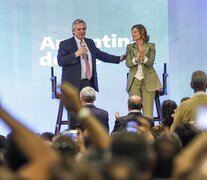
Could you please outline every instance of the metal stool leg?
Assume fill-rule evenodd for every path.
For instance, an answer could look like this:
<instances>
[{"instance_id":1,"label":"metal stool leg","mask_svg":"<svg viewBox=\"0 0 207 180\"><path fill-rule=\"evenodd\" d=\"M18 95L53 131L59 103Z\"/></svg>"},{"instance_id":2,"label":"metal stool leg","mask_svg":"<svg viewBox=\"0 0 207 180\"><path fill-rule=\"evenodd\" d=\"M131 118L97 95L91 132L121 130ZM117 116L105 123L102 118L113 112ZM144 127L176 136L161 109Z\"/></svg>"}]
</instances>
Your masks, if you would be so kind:
<instances>
[{"instance_id":1,"label":"metal stool leg","mask_svg":"<svg viewBox=\"0 0 207 180\"><path fill-rule=\"evenodd\" d=\"M55 130L55 134L59 134L60 132L62 121L63 109L63 105L61 101L60 100L59 106L57 118Z\"/></svg>"},{"instance_id":2,"label":"metal stool leg","mask_svg":"<svg viewBox=\"0 0 207 180\"><path fill-rule=\"evenodd\" d=\"M160 122L161 122L163 118L162 115L161 107L160 98L159 100L160 95L158 93L160 92L156 92L155 98L155 102L157 113L157 118L160 124Z\"/></svg>"}]
</instances>

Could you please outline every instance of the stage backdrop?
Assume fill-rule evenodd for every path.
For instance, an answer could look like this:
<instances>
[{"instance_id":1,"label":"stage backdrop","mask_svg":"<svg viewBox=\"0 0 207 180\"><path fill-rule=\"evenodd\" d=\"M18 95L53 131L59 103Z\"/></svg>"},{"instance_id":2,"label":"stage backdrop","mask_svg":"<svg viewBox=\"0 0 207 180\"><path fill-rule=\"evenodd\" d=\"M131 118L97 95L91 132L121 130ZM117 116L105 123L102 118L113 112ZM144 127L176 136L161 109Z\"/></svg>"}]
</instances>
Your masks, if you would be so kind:
<instances>
[{"instance_id":1,"label":"stage backdrop","mask_svg":"<svg viewBox=\"0 0 207 180\"><path fill-rule=\"evenodd\" d=\"M37 133L48 131L54 132L59 102L51 98L50 68L53 67L59 83L61 76L61 69L57 64L56 56L60 40L68 38L72 36L71 29L71 24L74 19L79 18L84 19L87 23L87 37L94 39L98 47L102 50L115 55L120 55L125 53L126 45L131 42L131 27L135 24L144 24L146 27L150 36L150 41L155 43L157 52L156 57L155 67L162 81L163 64L167 62L168 82L168 95L161 98L161 101L165 99L171 99L179 103L180 98L184 96L190 96L193 94L189 84L192 71L199 69L206 70L205 47L207 27L206 22L207 15L205 14L207 5L206 0L185 0L181 2L177 0L156 0L152 1L130 0L126 1L120 0L107 0L103 1L95 0L60 0L55 0L49 1L43 0L0 0L0 89L1 103L8 107L8 109L26 125ZM127 102L128 96L125 90L128 70L125 66L125 61L118 65L104 63L97 60L100 93L97 93L96 106L105 109L110 113L110 125L111 131L114 124L114 113L119 112L124 116L127 112ZM0 134L6 134L10 131L1 123Z\"/></svg>"}]
</instances>

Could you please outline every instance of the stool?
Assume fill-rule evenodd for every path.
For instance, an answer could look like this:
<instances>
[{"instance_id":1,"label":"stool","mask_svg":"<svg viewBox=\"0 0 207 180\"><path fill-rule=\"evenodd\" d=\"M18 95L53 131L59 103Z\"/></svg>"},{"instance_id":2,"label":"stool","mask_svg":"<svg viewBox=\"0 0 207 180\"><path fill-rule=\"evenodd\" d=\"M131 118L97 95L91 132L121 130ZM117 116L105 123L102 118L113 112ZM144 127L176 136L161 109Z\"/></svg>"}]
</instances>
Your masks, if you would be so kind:
<instances>
[{"instance_id":1,"label":"stool","mask_svg":"<svg viewBox=\"0 0 207 180\"><path fill-rule=\"evenodd\" d=\"M60 99L59 105L57 119L55 129L55 133L56 135L60 133L61 127L63 125L68 125L69 123L69 121L67 120L62 120L63 112L64 107L62 102Z\"/></svg>"},{"instance_id":2,"label":"stool","mask_svg":"<svg viewBox=\"0 0 207 180\"><path fill-rule=\"evenodd\" d=\"M168 78L167 69L167 65L168 64L164 63L164 71L162 75L163 87L162 89L156 91L155 94L155 102L157 113L157 117L153 117L153 118L155 121L159 121L159 123L161 123L163 119L163 117L161 107L160 98L158 97L165 95L167 95L167 76Z\"/></svg>"},{"instance_id":3,"label":"stool","mask_svg":"<svg viewBox=\"0 0 207 180\"><path fill-rule=\"evenodd\" d=\"M69 123L69 121L67 120L62 120L63 112L64 107L62 102L60 98L61 96L61 92L57 92L57 79L55 75L54 77L54 69L55 68L51 67L51 78L50 78L52 85L51 83L52 87L52 99L58 99L59 101L59 105L57 118L55 128L55 133L56 135L60 133L61 127L61 125L68 125Z\"/></svg>"},{"instance_id":4,"label":"stool","mask_svg":"<svg viewBox=\"0 0 207 180\"><path fill-rule=\"evenodd\" d=\"M153 117L154 121L159 121L160 124L163 119L161 107L160 98L159 99L160 95L160 91L156 91L155 94L155 101L154 99L157 113L157 117Z\"/></svg>"}]
</instances>

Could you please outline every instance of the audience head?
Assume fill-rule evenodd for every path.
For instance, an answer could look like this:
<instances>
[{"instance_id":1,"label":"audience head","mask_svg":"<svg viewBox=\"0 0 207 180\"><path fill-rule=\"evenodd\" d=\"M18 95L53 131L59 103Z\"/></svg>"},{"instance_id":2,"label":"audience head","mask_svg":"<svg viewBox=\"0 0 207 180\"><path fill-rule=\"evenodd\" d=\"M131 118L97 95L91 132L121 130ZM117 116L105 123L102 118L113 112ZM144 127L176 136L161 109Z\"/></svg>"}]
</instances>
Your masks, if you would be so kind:
<instances>
[{"instance_id":1,"label":"audience head","mask_svg":"<svg viewBox=\"0 0 207 180\"><path fill-rule=\"evenodd\" d=\"M43 139L48 141L52 141L54 136L55 136L53 133L49 132L45 132L41 134L40 137L43 138Z\"/></svg>"},{"instance_id":2,"label":"audience head","mask_svg":"<svg viewBox=\"0 0 207 180\"><path fill-rule=\"evenodd\" d=\"M134 162L129 159L121 157L116 157L118 158L113 158L109 161L103 164L103 168L101 170L101 174L103 175L104 179L111 180L134 180L139 179L139 172L135 169L135 165Z\"/></svg>"},{"instance_id":3,"label":"audience head","mask_svg":"<svg viewBox=\"0 0 207 180\"><path fill-rule=\"evenodd\" d=\"M177 106L176 102L175 102L171 100L165 100L164 102L163 100L162 107L163 121L162 123L167 126L170 127L172 125L173 121L172 113L173 115L175 111L177 107Z\"/></svg>"},{"instance_id":4,"label":"audience head","mask_svg":"<svg viewBox=\"0 0 207 180\"><path fill-rule=\"evenodd\" d=\"M176 135L178 134L167 132L169 133L162 133L160 137L156 139L154 143L154 147L157 159L156 162L156 164L153 175L154 178L170 178L171 176L172 169L173 165L173 161L176 156L180 151L182 146L179 137Z\"/></svg>"},{"instance_id":5,"label":"audience head","mask_svg":"<svg viewBox=\"0 0 207 180\"><path fill-rule=\"evenodd\" d=\"M185 124L182 124L176 127L174 131L179 137L182 143L183 147L184 147L191 142L191 140L199 134L199 130L192 124L188 123L183 123Z\"/></svg>"},{"instance_id":6,"label":"audience head","mask_svg":"<svg viewBox=\"0 0 207 180\"><path fill-rule=\"evenodd\" d=\"M141 172L145 172L149 170L149 157L147 144L144 137L142 135L135 133L126 132L123 132L119 133L115 133L111 136L112 138L112 146L111 144L112 156L115 157L119 157L128 158L133 161L135 162L137 170Z\"/></svg>"},{"instance_id":7,"label":"audience head","mask_svg":"<svg viewBox=\"0 0 207 180\"><path fill-rule=\"evenodd\" d=\"M88 87L83 88L80 93L80 99L82 104L89 103L93 103L96 99L96 95L95 91L92 87L86 86Z\"/></svg>"},{"instance_id":8,"label":"audience head","mask_svg":"<svg viewBox=\"0 0 207 180\"><path fill-rule=\"evenodd\" d=\"M91 162L83 163L71 162L61 161L61 162L57 164L55 168L51 174L51 180L69 180L67 179L76 180L103 180L102 177L96 168L93 167L90 163Z\"/></svg>"},{"instance_id":9,"label":"audience head","mask_svg":"<svg viewBox=\"0 0 207 180\"><path fill-rule=\"evenodd\" d=\"M195 92L202 91L206 91L207 84L207 80L206 73L203 71L199 71L201 70L193 72L191 80L191 87L194 91Z\"/></svg>"},{"instance_id":10,"label":"audience head","mask_svg":"<svg viewBox=\"0 0 207 180\"><path fill-rule=\"evenodd\" d=\"M180 103L181 103L191 98L189 97L183 97L182 99L181 97Z\"/></svg>"},{"instance_id":11,"label":"audience head","mask_svg":"<svg viewBox=\"0 0 207 180\"><path fill-rule=\"evenodd\" d=\"M55 138L53 144L54 148L58 150L62 156L64 160L65 159L69 159L67 158L73 159L77 153L78 152L78 148L76 144L69 136L65 135L60 135L59 137Z\"/></svg>"},{"instance_id":12,"label":"audience head","mask_svg":"<svg viewBox=\"0 0 207 180\"><path fill-rule=\"evenodd\" d=\"M7 146L7 140L5 136L1 135L0 136L0 165L4 163L4 156Z\"/></svg>"},{"instance_id":13,"label":"audience head","mask_svg":"<svg viewBox=\"0 0 207 180\"><path fill-rule=\"evenodd\" d=\"M2 149L6 149L7 147L7 140L5 136L1 135L0 136L0 151Z\"/></svg>"},{"instance_id":14,"label":"audience head","mask_svg":"<svg viewBox=\"0 0 207 180\"><path fill-rule=\"evenodd\" d=\"M28 162L28 160L21 150L19 148L14 139L14 135L11 133L7 135L8 144L5 154L5 160L7 165L11 170L16 171ZM26 144L25 145L26 147Z\"/></svg>"},{"instance_id":15,"label":"audience head","mask_svg":"<svg viewBox=\"0 0 207 180\"><path fill-rule=\"evenodd\" d=\"M142 108L142 101L140 96L134 95L130 97L129 96L128 103L128 109L131 110L141 110Z\"/></svg>"}]
</instances>

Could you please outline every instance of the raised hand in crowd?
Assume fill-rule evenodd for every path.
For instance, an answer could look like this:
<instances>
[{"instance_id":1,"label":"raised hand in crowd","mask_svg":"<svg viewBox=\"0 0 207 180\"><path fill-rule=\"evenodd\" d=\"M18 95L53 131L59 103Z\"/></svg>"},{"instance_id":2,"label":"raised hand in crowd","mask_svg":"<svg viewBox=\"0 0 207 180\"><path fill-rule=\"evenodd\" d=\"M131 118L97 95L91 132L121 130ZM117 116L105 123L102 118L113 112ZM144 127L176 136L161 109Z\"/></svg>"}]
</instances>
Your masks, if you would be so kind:
<instances>
[{"instance_id":1,"label":"raised hand in crowd","mask_svg":"<svg viewBox=\"0 0 207 180\"><path fill-rule=\"evenodd\" d=\"M50 179L50 173L53 169L55 165L59 160L59 157L56 151L43 140L23 125L14 117L10 115L10 113L6 111L6 110L1 104L0 109L0 118L11 128L14 139L18 147L23 154L24 154L28 161L28 163L27 163L17 170L17 176L23 179L38 180L45 180Z\"/></svg>"}]
</instances>

